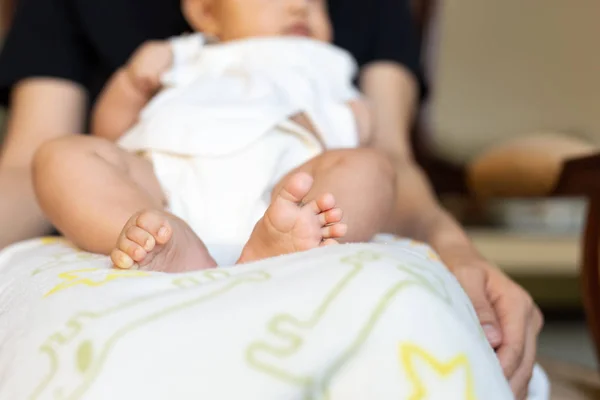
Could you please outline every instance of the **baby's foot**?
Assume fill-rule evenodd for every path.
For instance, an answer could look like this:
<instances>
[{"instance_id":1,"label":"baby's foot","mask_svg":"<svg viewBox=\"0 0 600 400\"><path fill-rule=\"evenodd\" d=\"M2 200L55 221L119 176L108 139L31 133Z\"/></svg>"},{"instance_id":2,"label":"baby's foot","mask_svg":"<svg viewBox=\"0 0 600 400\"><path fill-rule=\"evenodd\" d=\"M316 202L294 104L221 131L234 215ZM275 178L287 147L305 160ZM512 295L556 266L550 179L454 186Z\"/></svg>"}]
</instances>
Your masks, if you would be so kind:
<instances>
[{"instance_id":1,"label":"baby's foot","mask_svg":"<svg viewBox=\"0 0 600 400\"><path fill-rule=\"evenodd\" d=\"M161 211L143 211L133 215L123 229L119 237L116 248L111 252L111 258L115 266L122 269L140 268L145 270L167 272L183 272L209 268L217 266L203 243L185 222L171 214Z\"/></svg>"},{"instance_id":2,"label":"baby's foot","mask_svg":"<svg viewBox=\"0 0 600 400\"><path fill-rule=\"evenodd\" d=\"M340 222L342 218L342 210L335 207L335 200L333 194L324 194L316 200L304 205L301 202L311 189L314 179L306 173L297 173L291 177L278 195L273 200L262 219L257 223L246 245L238 262L245 263L279 255L308 250L321 246L337 244L337 239L342 237L346 234L347 226Z\"/></svg>"}]
</instances>

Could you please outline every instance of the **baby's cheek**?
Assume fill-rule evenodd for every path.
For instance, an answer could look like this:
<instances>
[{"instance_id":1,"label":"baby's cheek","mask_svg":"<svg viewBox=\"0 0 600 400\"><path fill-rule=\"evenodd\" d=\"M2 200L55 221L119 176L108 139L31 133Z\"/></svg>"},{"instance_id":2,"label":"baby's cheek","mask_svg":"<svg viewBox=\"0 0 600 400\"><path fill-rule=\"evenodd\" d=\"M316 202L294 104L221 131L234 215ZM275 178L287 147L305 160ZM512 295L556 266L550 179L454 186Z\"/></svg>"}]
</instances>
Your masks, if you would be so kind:
<instances>
[{"instance_id":1,"label":"baby's cheek","mask_svg":"<svg viewBox=\"0 0 600 400\"><path fill-rule=\"evenodd\" d=\"M310 22L310 26L313 33L314 39L316 39L325 42L332 42L333 38L332 26L328 15L327 11L323 9L311 13Z\"/></svg>"}]
</instances>

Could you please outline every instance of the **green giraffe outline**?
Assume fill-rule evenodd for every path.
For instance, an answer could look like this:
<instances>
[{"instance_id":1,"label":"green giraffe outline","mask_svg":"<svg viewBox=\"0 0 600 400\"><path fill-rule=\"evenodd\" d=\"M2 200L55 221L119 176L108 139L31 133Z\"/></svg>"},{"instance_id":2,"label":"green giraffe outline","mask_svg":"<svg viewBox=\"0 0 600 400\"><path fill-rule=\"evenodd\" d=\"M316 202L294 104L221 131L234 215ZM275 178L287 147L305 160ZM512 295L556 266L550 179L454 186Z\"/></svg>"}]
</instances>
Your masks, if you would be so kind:
<instances>
[{"instance_id":1,"label":"green giraffe outline","mask_svg":"<svg viewBox=\"0 0 600 400\"><path fill-rule=\"evenodd\" d=\"M203 283L194 276L185 276L174 280L173 279L172 283L182 289L201 285ZM214 281L212 282L224 279L231 277L231 275L229 272L222 269L212 269L203 272L201 276L209 279L209 281ZM189 283L189 285L185 283Z\"/></svg>"},{"instance_id":2,"label":"green giraffe outline","mask_svg":"<svg viewBox=\"0 0 600 400\"><path fill-rule=\"evenodd\" d=\"M130 323L118 330L106 340L103 350L99 354L99 362L94 363L90 360L81 359L81 357L92 357L90 349L91 344L90 340L82 340L76 351L77 366L86 366L86 371L80 371L84 376L84 381L74 392L67 396L68 399L78 399L89 389L114 346L121 338L130 332L142 326L171 314L216 298L228 292L241 284L263 282L268 280L272 277L265 271L255 271L231 277L228 273L214 273L214 271L205 271L202 275L212 281L230 277L236 279L227 285L213 292L166 308ZM51 346L52 341L62 345L76 339L78 334L82 332L83 326L80 320L101 318L112 314L125 308L130 308L151 300L168 296L182 289L181 282L186 280L193 283L200 284L194 277L184 277L172 281L178 288L171 289L141 297L110 308L102 312L79 312L65 323L70 330L66 336L59 332L51 335L39 350L48 356L51 362L50 371L46 377L37 385L30 397L31 400L37 399L49 385L59 369L57 353Z\"/></svg>"},{"instance_id":3,"label":"green giraffe outline","mask_svg":"<svg viewBox=\"0 0 600 400\"><path fill-rule=\"evenodd\" d=\"M336 374L350 358L352 358L367 340L374 328L395 298L403 291L413 286L418 286L425 289L446 303L450 305L450 298L445 298L426 280L416 274L412 276L417 280L400 282L390 289L386 293L380 300L378 304L373 310L370 317L348 349L338 358L324 375L320 387L321 397L325 400L329 400L330 396L329 392L332 380ZM398 266L397 268L407 273L407 269L403 266Z\"/></svg>"},{"instance_id":4,"label":"green giraffe outline","mask_svg":"<svg viewBox=\"0 0 600 400\"><path fill-rule=\"evenodd\" d=\"M400 265L396 267L409 275L412 275L415 281L402 282L398 284L393 288L389 290L387 294L383 296L378 305L373 311L368 323L365 325L355 341L345 353L334 363L332 368L328 372L324 374L325 378L321 387L322 399L329 400L329 395L328 391L333 377L338 370L354 355L368 338L370 333L391 302L393 298L399 294L403 290L414 285L420 286L431 292L435 296L439 298L451 307L454 303L448 292L442 279L434 273L431 274L435 279L442 283L441 288L444 291L441 293L426 279L414 271L415 267L411 267ZM480 337L487 342L485 335L477 317L473 315L472 307L468 309L478 328Z\"/></svg>"},{"instance_id":5,"label":"green giraffe outline","mask_svg":"<svg viewBox=\"0 0 600 400\"><path fill-rule=\"evenodd\" d=\"M246 360L251 367L269 375L278 380L308 389L314 385L314 378L310 376L299 376L282 368L275 367L268 362L261 362L257 356L262 352L280 359L291 356L299 350L304 342L300 334L282 329L283 323L296 327L296 332L300 332L306 328L310 329L317 325L328 308L346 287L364 267L366 263L380 260L384 258L392 258L396 264L398 260L386 254L377 253L372 251L361 251L356 254L342 258L341 262L352 265L352 269L336 284L309 318L304 321L289 314L276 314L267 325L267 332L285 344L279 346L270 344L260 340L252 343L246 348ZM442 284L442 292L438 291L427 279L416 272L416 268L398 264L396 268L411 276L415 281L403 281L389 291L396 292L398 285L400 289L406 286L417 285L423 286L447 304L452 305L452 300ZM339 359L334 365L344 365L341 361L351 357L360 346L368 338L368 332L363 338L361 332L357 343L353 344L350 349L342 353ZM361 331L370 332L380 316L374 319L371 317ZM372 316L382 307L381 303L386 301L387 293L372 312ZM338 370L334 367L332 371Z\"/></svg>"},{"instance_id":6,"label":"green giraffe outline","mask_svg":"<svg viewBox=\"0 0 600 400\"><path fill-rule=\"evenodd\" d=\"M50 345L46 346L42 346L41 351L46 352L50 359L55 371L51 371L46 380L41 383L32 397L33 398L37 397L43 390L51 381L58 368L56 355ZM292 333L287 333L283 330L279 331L277 320L273 320L270 325L270 329L277 337L277 335L285 337L286 336L293 341L298 341L297 346L301 345L302 339ZM181 288L191 287L185 284L186 282L195 286L201 283L194 277L183 277L172 282ZM168 295L172 293L172 289L159 294L155 294L134 300L125 305L125 307L133 306L148 300L154 299L158 296ZM100 318L123 308L123 306L121 305L105 311L101 313L81 313L77 315L82 317L86 316L92 318ZM382 256L383 255L370 251L362 251L353 257L367 254L371 255L373 259L360 261L375 261L383 257L390 257L396 262L397 262L396 257L391 257L386 254ZM332 292L329 301L325 301L322 305L320 312L319 312L314 315L320 319L330 303L339 295ZM210 277L212 280L229 277L228 273L222 270L211 271L205 275L215 275ZM72 339L82 327L78 325L77 318L73 318L75 319L68 322L66 326L71 326L74 330L72 337L67 339L67 341ZM418 279L422 278L414 272L415 267L405 269L405 272L416 277ZM442 283L442 289L445 286L443 280L433 272L430 276ZM50 337L55 339L58 343L62 342L60 332ZM342 261L348 263L352 256L342 258ZM417 267L429 270L428 266L420 265ZM151 320L146 321L141 320L140 327ZM354 274L351 274L351 276L347 276L348 282L351 280ZM302 321L296 320L298 326L302 326ZM440 294L435 288L430 287L434 292ZM294 317L289 316L290 321L294 322ZM344 284L341 284L339 293L343 289ZM424 280L427 285L430 285L430 281ZM157 314L156 318L160 318L162 316ZM288 316L281 316L285 320ZM80 365L87 365L85 362L84 363L80 363ZM87 346L86 342L81 343ZM364 267L361 264L359 268ZM173 310L175 313L177 310ZM311 325L305 325L309 327ZM136 327L132 327L134 330ZM122 333L126 334L127 332Z\"/></svg>"},{"instance_id":7,"label":"green giraffe outline","mask_svg":"<svg viewBox=\"0 0 600 400\"><path fill-rule=\"evenodd\" d=\"M31 276L34 277L39 274L58 268L70 266L74 264L78 265L83 261L93 261L105 259L105 257L89 253L79 251L75 252L72 250L69 252L64 251L66 252L52 255L52 259L43 263L43 264L35 269L31 272ZM72 259L64 260L68 257L72 257Z\"/></svg>"},{"instance_id":8,"label":"green giraffe outline","mask_svg":"<svg viewBox=\"0 0 600 400\"><path fill-rule=\"evenodd\" d=\"M480 337L487 340L479 319L473 307L470 299L455 276L441 260L431 261L432 262L439 265L446 270L453 279L456 280L458 285L464 293L468 300L462 304L466 309L467 313L471 319L471 321L478 330ZM413 250L411 247L407 248L404 246L399 246L403 251L414 256L418 256L418 258L423 260L414 260L417 267L421 267L430 272L432 277L439 282L441 287L445 288L446 284L437 272L432 270L431 264L424 265L419 263L422 261L426 261L425 255L424 255L418 251ZM417 248L425 248L434 251L429 245L417 241L418 245Z\"/></svg>"},{"instance_id":9,"label":"green giraffe outline","mask_svg":"<svg viewBox=\"0 0 600 400\"><path fill-rule=\"evenodd\" d=\"M276 349L267 344L257 341L249 345L245 355L248 363L256 368L261 369L260 362L254 359L254 355L262 350L268 352L277 353L278 356L285 357L294 353L302 344L302 338L295 334L290 332L286 333L278 328L280 323L289 322L301 327L312 328L321 318L329 306L344 288L360 271L364 266L361 259L357 262L352 262L351 258L355 257L370 256L374 261L380 258L380 254L362 251L354 255L345 257L340 261L351 265L350 271L345 275L341 279L325 297L322 303L317 308L311 317L305 323L288 314L280 314L273 317L266 327L268 331L281 339L286 339L290 346L286 349ZM285 381L290 381L297 385L303 385L304 378L297 378L285 373L264 365L263 368L273 375Z\"/></svg>"}]
</instances>

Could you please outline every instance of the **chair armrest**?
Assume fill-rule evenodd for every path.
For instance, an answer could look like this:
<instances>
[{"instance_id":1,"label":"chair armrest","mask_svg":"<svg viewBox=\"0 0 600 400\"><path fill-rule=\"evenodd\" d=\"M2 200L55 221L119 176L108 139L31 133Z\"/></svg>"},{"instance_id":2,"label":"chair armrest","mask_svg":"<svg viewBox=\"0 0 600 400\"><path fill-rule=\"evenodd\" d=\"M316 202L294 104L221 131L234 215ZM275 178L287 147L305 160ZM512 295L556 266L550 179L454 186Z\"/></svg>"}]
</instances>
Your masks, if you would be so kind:
<instances>
[{"instance_id":1,"label":"chair armrest","mask_svg":"<svg viewBox=\"0 0 600 400\"><path fill-rule=\"evenodd\" d=\"M583 196L587 197L594 196L600 196L600 152L589 156L571 159L564 162L560 176L552 195L557 196Z\"/></svg>"},{"instance_id":2,"label":"chair armrest","mask_svg":"<svg viewBox=\"0 0 600 400\"><path fill-rule=\"evenodd\" d=\"M9 28L11 24L12 19L15 7L16 0L0 0L0 37L5 35Z\"/></svg>"},{"instance_id":3,"label":"chair armrest","mask_svg":"<svg viewBox=\"0 0 600 400\"><path fill-rule=\"evenodd\" d=\"M582 196L588 198L588 205L586 225L583 240L581 272L581 280L584 306L589 329L595 345L597 359L600 360L600 259L598 248L600 241L600 153L565 161L557 184L553 192L553 196Z\"/></svg>"}]
</instances>

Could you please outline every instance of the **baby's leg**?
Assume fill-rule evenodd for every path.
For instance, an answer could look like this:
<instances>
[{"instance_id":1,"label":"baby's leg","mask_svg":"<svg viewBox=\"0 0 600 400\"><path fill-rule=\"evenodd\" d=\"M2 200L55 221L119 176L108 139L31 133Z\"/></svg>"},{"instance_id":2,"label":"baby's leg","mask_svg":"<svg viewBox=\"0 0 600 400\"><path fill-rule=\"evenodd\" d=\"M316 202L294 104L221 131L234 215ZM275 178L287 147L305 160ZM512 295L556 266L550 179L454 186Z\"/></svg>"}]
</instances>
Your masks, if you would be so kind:
<instances>
[{"instance_id":1,"label":"baby's leg","mask_svg":"<svg viewBox=\"0 0 600 400\"><path fill-rule=\"evenodd\" d=\"M134 261L145 268L165 270L168 266L156 265L163 261L172 261L177 269L188 269L189 258L197 259L196 263L214 264L202 243L184 222L162 211L150 212L140 212L140 210L163 210L165 198L150 162L127 152L105 140L93 137L75 136L50 142L40 148L34 159L34 184L40 206L55 226L68 238L84 250L104 254L113 253L113 260L117 266L127 268L133 266Z\"/></svg>"},{"instance_id":2,"label":"baby's leg","mask_svg":"<svg viewBox=\"0 0 600 400\"><path fill-rule=\"evenodd\" d=\"M78 135L50 142L42 146L34 158L34 184L40 206L55 226L68 238L85 250L105 254L110 253L123 227L134 213L144 209L163 209L165 198L153 171L152 165L148 161L124 151L108 141L97 138Z\"/></svg>"},{"instance_id":3,"label":"baby's leg","mask_svg":"<svg viewBox=\"0 0 600 400\"><path fill-rule=\"evenodd\" d=\"M286 176L273 191L272 203L265 215L257 224L240 258L240 262L246 262L273 256L310 249L323 244L333 244L343 237L344 242L357 242L368 241L388 225L395 197L395 172L391 163L383 153L369 149L354 149L327 152L311 160ZM341 223L343 210L346 224Z\"/></svg>"},{"instance_id":4,"label":"baby's leg","mask_svg":"<svg viewBox=\"0 0 600 400\"><path fill-rule=\"evenodd\" d=\"M344 211L344 221L349 228L343 239L344 242L358 242L367 241L389 225L389 220L392 214L395 198L396 176L394 167L385 154L376 150L364 148L360 149L336 150L326 152L304 164L285 178L273 193L277 193L290 177L297 172L305 172L314 177L314 183L303 201L307 203L318 198L324 193L331 193L335 198L337 206Z\"/></svg>"}]
</instances>

